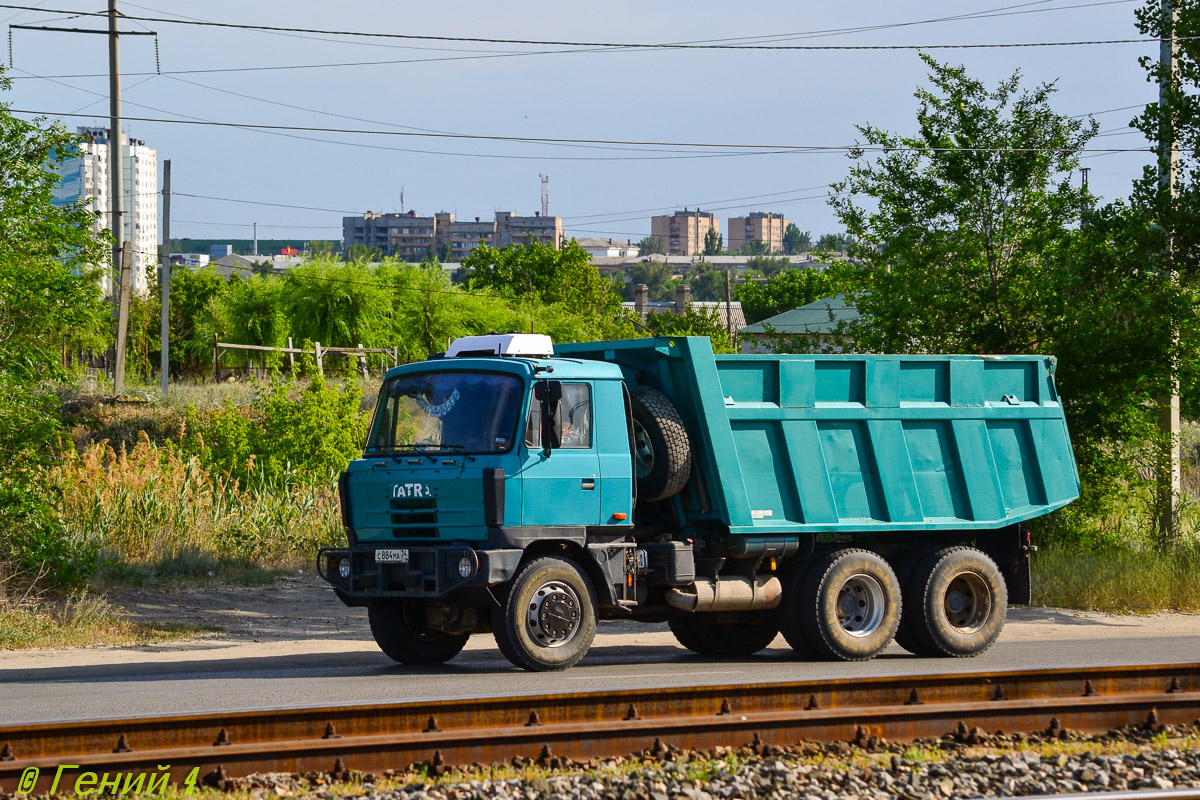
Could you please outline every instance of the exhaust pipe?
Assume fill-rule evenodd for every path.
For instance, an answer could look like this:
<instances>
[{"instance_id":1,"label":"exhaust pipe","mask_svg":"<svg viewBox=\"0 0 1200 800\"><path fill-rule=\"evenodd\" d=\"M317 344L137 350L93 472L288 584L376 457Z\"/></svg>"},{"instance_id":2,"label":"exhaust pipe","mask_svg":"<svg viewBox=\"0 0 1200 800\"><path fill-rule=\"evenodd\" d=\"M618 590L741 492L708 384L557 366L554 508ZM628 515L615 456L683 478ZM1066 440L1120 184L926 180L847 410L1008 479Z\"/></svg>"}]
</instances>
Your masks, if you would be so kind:
<instances>
[{"instance_id":1,"label":"exhaust pipe","mask_svg":"<svg viewBox=\"0 0 1200 800\"><path fill-rule=\"evenodd\" d=\"M686 587L669 589L666 594L668 604L683 611L697 613L706 612L760 610L775 608L780 603L782 588L779 579L773 575L750 578L738 576L725 577L716 581L698 580Z\"/></svg>"}]
</instances>

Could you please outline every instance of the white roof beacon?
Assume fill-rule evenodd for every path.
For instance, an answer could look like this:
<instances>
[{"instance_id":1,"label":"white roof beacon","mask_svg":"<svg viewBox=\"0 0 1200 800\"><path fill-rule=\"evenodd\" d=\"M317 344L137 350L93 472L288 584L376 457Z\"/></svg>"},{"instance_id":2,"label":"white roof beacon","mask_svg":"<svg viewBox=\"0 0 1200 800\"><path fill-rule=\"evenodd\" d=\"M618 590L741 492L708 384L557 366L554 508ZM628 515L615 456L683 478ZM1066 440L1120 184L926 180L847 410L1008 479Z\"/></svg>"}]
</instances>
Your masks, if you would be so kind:
<instances>
[{"instance_id":1,"label":"white roof beacon","mask_svg":"<svg viewBox=\"0 0 1200 800\"><path fill-rule=\"evenodd\" d=\"M506 333L508 334L492 334L461 337L453 341L446 353L446 357L503 356L519 357L548 358L552 356L554 345L550 336L541 334Z\"/></svg>"}]
</instances>

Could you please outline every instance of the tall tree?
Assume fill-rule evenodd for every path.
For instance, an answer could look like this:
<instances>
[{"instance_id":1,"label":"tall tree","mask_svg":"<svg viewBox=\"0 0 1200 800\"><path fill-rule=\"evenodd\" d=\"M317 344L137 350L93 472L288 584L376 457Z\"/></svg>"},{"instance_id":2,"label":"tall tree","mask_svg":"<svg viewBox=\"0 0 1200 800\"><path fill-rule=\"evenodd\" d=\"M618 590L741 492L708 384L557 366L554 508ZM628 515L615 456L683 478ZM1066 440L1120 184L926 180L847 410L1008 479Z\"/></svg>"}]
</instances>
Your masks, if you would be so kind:
<instances>
[{"instance_id":1,"label":"tall tree","mask_svg":"<svg viewBox=\"0 0 1200 800\"><path fill-rule=\"evenodd\" d=\"M741 303L748 325L830 296L839 292L846 283L832 266L828 271L823 272L815 269L788 269L781 271L765 282L749 281L738 286L736 296Z\"/></svg>"},{"instance_id":2,"label":"tall tree","mask_svg":"<svg viewBox=\"0 0 1200 800\"><path fill-rule=\"evenodd\" d=\"M859 346L874 350L938 352L1018 352L1039 350L1050 266L1045 257L1079 218L1082 196L1068 181L1080 149L1097 130L1096 123L1056 114L1051 107L1052 83L1022 91L1018 72L991 90L960 67L945 65L924 54L931 87L918 89L917 134L908 137L867 125L858 127L866 144L883 151L869 159L865 148L852 151L850 177L832 186L831 207L850 235L864 244L852 246L853 255L865 265L854 300L868 320L858 337Z\"/></svg>"},{"instance_id":3,"label":"tall tree","mask_svg":"<svg viewBox=\"0 0 1200 800\"><path fill-rule=\"evenodd\" d=\"M784 234L783 243L785 254L792 255L807 251L810 248L812 240L810 231L801 231L795 223L788 223Z\"/></svg>"},{"instance_id":4,"label":"tall tree","mask_svg":"<svg viewBox=\"0 0 1200 800\"><path fill-rule=\"evenodd\" d=\"M673 268L662 262L649 260L629 265L625 271L625 282L622 288L622 295L626 301L634 301L634 293L637 285L644 284L648 287L650 301L667 301L673 299L674 288L676 283L673 279Z\"/></svg>"},{"instance_id":5,"label":"tall tree","mask_svg":"<svg viewBox=\"0 0 1200 800\"><path fill-rule=\"evenodd\" d=\"M655 236L648 236L641 239L638 244L639 254L644 255L659 254L666 255L666 249L662 238Z\"/></svg>"},{"instance_id":6,"label":"tall tree","mask_svg":"<svg viewBox=\"0 0 1200 800\"><path fill-rule=\"evenodd\" d=\"M719 233L715 227L711 227L705 233L703 245L703 251L704 255L717 255L721 253L723 246L723 236Z\"/></svg>"}]
</instances>

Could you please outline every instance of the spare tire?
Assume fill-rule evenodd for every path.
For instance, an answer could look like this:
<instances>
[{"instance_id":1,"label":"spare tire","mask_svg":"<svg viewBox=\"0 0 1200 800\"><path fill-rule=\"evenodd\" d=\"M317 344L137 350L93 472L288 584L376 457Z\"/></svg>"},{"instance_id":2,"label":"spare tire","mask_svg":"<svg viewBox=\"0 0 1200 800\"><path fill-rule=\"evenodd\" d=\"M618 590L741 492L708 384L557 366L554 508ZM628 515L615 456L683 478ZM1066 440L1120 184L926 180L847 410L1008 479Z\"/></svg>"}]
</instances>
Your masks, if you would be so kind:
<instances>
[{"instance_id":1,"label":"spare tire","mask_svg":"<svg viewBox=\"0 0 1200 800\"><path fill-rule=\"evenodd\" d=\"M659 501L676 495L686 483L691 471L692 453L688 436L678 412L665 395L650 386L634 386L630 392L634 433L633 454L638 500L650 502Z\"/></svg>"}]
</instances>

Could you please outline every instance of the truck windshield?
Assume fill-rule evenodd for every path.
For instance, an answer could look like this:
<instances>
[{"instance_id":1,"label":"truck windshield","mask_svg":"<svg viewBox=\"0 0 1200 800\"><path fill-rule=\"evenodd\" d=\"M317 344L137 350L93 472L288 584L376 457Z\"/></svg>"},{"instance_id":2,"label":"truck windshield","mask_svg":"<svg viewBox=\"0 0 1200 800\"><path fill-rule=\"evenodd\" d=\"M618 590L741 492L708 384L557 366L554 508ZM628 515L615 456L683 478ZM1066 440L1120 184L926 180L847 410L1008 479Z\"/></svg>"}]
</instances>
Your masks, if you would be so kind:
<instances>
[{"instance_id":1,"label":"truck windshield","mask_svg":"<svg viewBox=\"0 0 1200 800\"><path fill-rule=\"evenodd\" d=\"M441 450L472 454L503 453L513 446L524 390L524 383L516 376L493 373L455 371L404 375L390 380L382 387L379 406L368 442L367 451L387 452L402 451L424 452Z\"/></svg>"}]
</instances>

